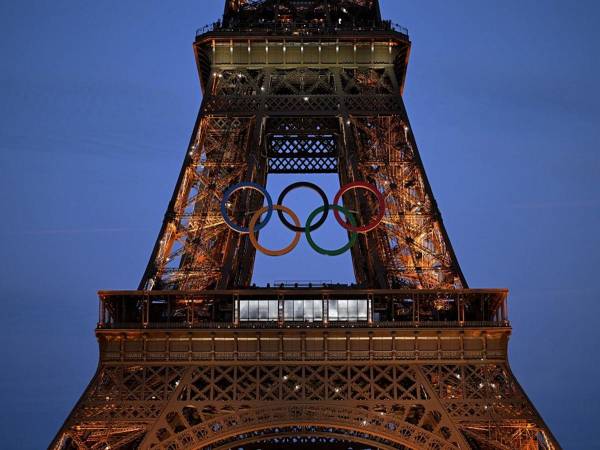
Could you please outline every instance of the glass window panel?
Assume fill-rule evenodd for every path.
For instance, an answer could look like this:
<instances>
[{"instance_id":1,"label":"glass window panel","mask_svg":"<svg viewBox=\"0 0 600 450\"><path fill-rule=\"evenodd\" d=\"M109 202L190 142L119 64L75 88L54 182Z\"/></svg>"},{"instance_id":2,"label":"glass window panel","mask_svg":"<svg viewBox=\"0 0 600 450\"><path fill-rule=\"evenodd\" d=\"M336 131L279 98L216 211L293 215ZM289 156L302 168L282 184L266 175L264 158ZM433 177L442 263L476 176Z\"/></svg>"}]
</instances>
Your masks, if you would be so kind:
<instances>
[{"instance_id":1,"label":"glass window panel","mask_svg":"<svg viewBox=\"0 0 600 450\"><path fill-rule=\"evenodd\" d=\"M338 320L338 301L336 300L328 300L328 312L329 320L336 321Z\"/></svg>"},{"instance_id":2,"label":"glass window panel","mask_svg":"<svg viewBox=\"0 0 600 450\"><path fill-rule=\"evenodd\" d=\"M270 300L269 303L269 319L272 320L277 320L278 318L278 301L276 300Z\"/></svg>"},{"instance_id":3,"label":"glass window panel","mask_svg":"<svg viewBox=\"0 0 600 450\"><path fill-rule=\"evenodd\" d=\"M240 300L242 301L239 301L239 305L240 313L239 311L240 316L240 320L248 321L248 301L244 300Z\"/></svg>"},{"instance_id":4,"label":"glass window panel","mask_svg":"<svg viewBox=\"0 0 600 450\"><path fill-rule=\"evenodd\" d=\"M351 320L356 321L358 317L358 300L348 300L348 320Z\"/></svg>"},{"instance_id":5,"label":"glass window panel","mask_svg":"<svg viewBox=\"0 0 600 450\"><path fill-rule=\"evenodd\" d=\"M267 320L269 315L269 306L268 301L260 301L259 304L259 320Z\"/></svg>"},{"instance_id":6,"label":"glass window panel","mask_svg":"<svg viewBox=\"0 0 600 450\"><path fill-rule=\"evenodd\" d=\"M308 321L312 321L314 320L313 301L311 300L305 300L304 303L304 320Z\"/></svg>"},{"instance_id":7,"label":"glass window panel","mask_svg":"<svg viewBox=\"0 0 600 450\"><path fill-rule=\"evenodd\" d=\"M339 320L343 321L348 320L348 301L346 300L338 300L338 314Z\"/></svg>"},{"instance_id":8,"label":"glass window panel","mask_svg":"<svg viewBox=\"0 0 600 450\"><path fill-rule=\"evenodd\" d=\"M297 321L302 321L304 318L303 304L303 300L295 300L293 301L294 305L294 320Z\"/></svg>"},{"instance_id":9,"label":"glass window panel","mask_svg":"<svg viewBox=\"0 0 600 450\"><path fill-rule=\"evenodd\" d=\"M251 300L253 301L249 301L249 320L257 320L258 318L258 300Z\"/></svg>"},{"instance_id":10,"label":"glass window panel","mask_svg":"<svg viewBox=\"0 0 600 450\"><path fill-rule=\"evenodd\" d=\"M284 320L293 320L293 301L285 301L284 304Z\"/></svg>"},{"instance_id":11,"label":"glass window panel","mask_svg":"<svg viewBox=\"0 0 600 450\"><path fill-rule=\"evenodd\" d=\"M367 300L359 300L358 303L358 320L366 321L368 318L368 309L367 311L368 305Z\"/></svg>"},{"instance_id":12,"label":"glass window panel","mask_svg":"<svg viewBox=\"0 0 600 450\"><path fill-rule=\"evenodd\" d=\"M317 320L323 320L322 300L315 300L313 301L314 319Z\"/></svg>"}]
</instances>

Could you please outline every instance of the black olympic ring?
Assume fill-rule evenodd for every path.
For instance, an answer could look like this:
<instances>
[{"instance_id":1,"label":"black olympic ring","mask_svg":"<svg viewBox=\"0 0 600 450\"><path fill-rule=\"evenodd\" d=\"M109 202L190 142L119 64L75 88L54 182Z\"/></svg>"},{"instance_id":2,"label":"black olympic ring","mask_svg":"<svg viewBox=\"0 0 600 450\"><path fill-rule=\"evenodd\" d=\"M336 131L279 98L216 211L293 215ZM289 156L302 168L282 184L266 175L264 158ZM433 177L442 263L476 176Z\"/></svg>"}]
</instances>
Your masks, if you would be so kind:
<instances>
[{"instance_id":1,"label":"black olympic ring","mask_svg":"<svg viewBox=\"0 0 600 450\"><path fill-rule=\"evenodd\" d=\"M285 188L278 197L277 204L283 205L283 201L286 195L293 190L303 187L311 189L319 194L323 201L323 211L320 219L313 225L309 226L309 231L313 232L324 224L327 218L330 207L328 199L324 191L320 187L313 183L309 182L295 182ZM301 227L291 224L284 215L282 210L277 210L277 213L283 225L292 231L304 233L306 232L306 227Z\"/></svg>"}]
</instances>

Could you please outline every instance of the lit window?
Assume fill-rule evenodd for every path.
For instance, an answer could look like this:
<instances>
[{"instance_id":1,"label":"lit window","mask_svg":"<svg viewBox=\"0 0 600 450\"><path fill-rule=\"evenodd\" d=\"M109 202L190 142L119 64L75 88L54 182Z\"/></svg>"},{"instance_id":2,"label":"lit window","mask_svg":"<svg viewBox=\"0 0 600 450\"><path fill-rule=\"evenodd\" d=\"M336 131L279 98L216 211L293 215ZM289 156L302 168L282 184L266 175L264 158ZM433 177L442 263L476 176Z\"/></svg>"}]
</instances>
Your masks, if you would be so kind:
<instances>
[{"instance_id":1,"label":"lit window","mask_svg":"<svg viewBox=\"0 0 600 450\"><path fill-rule=\"evenodd\" d=\"M277 300L273 301L269 300L239 300L239 321L276 321L278 317L278 304Z\"/></svg>"},{"instance_id":2,"label":"lit window","mask_svg":"<svg viewBox=\"0 0 600 450\"><path fill-rule=\"evenodd\" d=\"M304 301L302 300L294 300L293 302L294 314L294 320L297 321L303 321L304 319Z\"/></svg>"},{"instance_id":3,"label":"lit window","mask_svg":"<svg viewBox=\"0 0 600 450\"><path fill-rule=\"evenodd\" d=\"M239 304L240 320L248 320L248 302L246 301L240 301Z\"/></svg>"},{"instance_id":4,"label":"lit window","mask_svg":"<svg viewBox=\"0 0 600 450\"><path fill-rule=\"evenodd\" d=\"M323 320L322 300L289 300L284 302L284 320L289 321L305 321L310 322Z\"/></svg>"},{"instance_id":5,"label":"lit window","mask_svg":"<svg viewBox=\"0 0 600 450\"><path fill-rule=\"evenodd\" d=\"M337 321L338 319L338 301L336 300L329 300L329 320L333 321Z\"/></svg>"},{"instance_id":6,"label":"lit window","mask_svg":"<svg viewBox=\"0 0 600 450\"><path fill-rule=\"evenodd\" d=\"M285 300L283 303L283 320L288 321L307 322L322 321L324 316L323 311L323 304L322 300L314 300ZM278 309L279 305L277 300L241 300L238 302L239 310L239 321L278 321ZM329 300L329 319L333 320L348 321L367 320L367 307L366 300ZM338 303L340 306L340 312L338 316Z\"/></svg>"},{"instance_id":7,"label":"lit window","mask_svg":"<svg viewBox=\"0 0 600 450\"><path fill-rule=\"evenodd\" d=\"M358 300L354 299L348 300L329 300L329 321L366 321L368 318L368 312L367 300Z\"/></svg>"}]
</instances>

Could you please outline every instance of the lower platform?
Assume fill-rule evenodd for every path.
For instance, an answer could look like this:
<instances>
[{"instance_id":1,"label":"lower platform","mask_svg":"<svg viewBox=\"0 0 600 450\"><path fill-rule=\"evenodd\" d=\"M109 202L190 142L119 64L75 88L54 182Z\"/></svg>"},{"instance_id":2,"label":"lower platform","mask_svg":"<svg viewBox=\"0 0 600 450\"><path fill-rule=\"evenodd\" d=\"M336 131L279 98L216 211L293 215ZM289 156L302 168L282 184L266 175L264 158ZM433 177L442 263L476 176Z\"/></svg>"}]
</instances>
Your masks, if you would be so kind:
<instances>
[{"instance_id":1,"label":"lower platform","mask_svg":"<svg viewBox=\"0 0 600 450\"><path fill-rule=\"evenodd\" d=\"M506 347L510 328L499 329L373 330L367 329L337 330L274 330L256 333L249 330L98 330L101 358L97 373L52 445L51 449L194 449L303 448L309 443L327 442L327 448L414 449L560 449L512 374L506 360Z\"/></svg>"}]
</instances>

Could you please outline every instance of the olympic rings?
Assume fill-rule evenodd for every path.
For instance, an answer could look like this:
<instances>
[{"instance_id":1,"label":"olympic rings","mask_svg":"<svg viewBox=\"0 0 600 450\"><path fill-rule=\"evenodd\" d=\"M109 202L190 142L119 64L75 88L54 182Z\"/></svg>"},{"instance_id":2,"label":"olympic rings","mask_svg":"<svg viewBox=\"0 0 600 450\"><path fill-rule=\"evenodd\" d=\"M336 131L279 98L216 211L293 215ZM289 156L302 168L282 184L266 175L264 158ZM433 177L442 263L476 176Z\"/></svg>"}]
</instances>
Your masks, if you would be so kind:
<instances>
[{"instance_id":1,"label":"olympic rings","mask_svg":"<svg viewBox=\"0 0 600 450\"><path fill-rule=\"evenodd\" d=\"M341 188L335 196L333 205L331 205L334 210L334 215L338 223L345 229L352 232L366 233L377 227L382 220L385 212L385 200L382 194L378 191L376 187L369 183L357 181L347 184ZM360 188L365 189L373 193L377 197L379 208L377 216L369 223L361 227L357 227L356 224L349 226L343 221L339 214L339 210L334 208L337 204L343 194L354 188Z\"/></svg>"},{"instance_id":2,"label":"olympic rings","mask_svg":"<svg viewBox=\"0 0 600 450\"><path fill-rule=\"evenodd\" d=\"M265 188L254 182L241 182L231 186L224 192L222 202L221 200L220 207L221 213L226 224L233 230L243 234L249 233L249 228L246 228L234 223L229 217L227 211L227 201L232 194L237 191L246 188L256 190L262 193L265 198L266 198L268 207L267 214L263 222L259 223L256 229L258 231L264 227L270 219L273 211L273 203L270 195Z\"/></svg>"},{"instance_id":3,"label":"olympic rings","mask_svg":"<svg viewBox=\"0 0 600 450\"><path fill-rule=\"evenodd\" d=\"M259 245L256 238L255 229L256 223L262 214L270 208L266 206L255 212L251 219L249 226L249 238L251 242L256 249L269 256L282 256L292 251L297 245L300 239L301 231L296 231L295 236L290 245L280 250L271 250ZM300 228L300 221L296 214L289 208L279 204L273 206L274 209L283 214L283 212L289 214L296 226L295 228Z\"/></svg>"},{"instance_id":4,"label":"olympic rings","mask_svg":"<svg viewBox=\"0 0 600 450\"><path fill-rule=\"evenodd\" d=\"M293 190L302 187L306 187L313 190L319 194L323 201L323 213L319 221L313 226L311 226L310 231L314 231L323 225L327 218L329 210L329 205L327 197L323 190L315 184L308 182L297 182L291 184L284 189L279 196L276 204L283 205L283 200L288 193ZM278 215L282 223L290 230L298 232L306 232L307 228L306 227L294 226L289 223L281 210L278 210Z\"/></svg>"},{"instance_id":5,"label":"olympic rings","mask_svg":"<svg viewBox=\"0 0 600 450\"><path fill-rule=\"evenodd\" d=\"M301 233L305 234L308 242L312 249L321 254L329 256L337 256L349 250L356 242L359 233L366 233L377 227L381 222L385 213L385 199L375 186L365 182L357 181L342 186L335 196L333 204L329 204L326 194L315 184L308 182L298 182L290 184L281 193L275 206L271 197L265 188L254 182L240 182L229 187L224 193L220 205L221 213L225 222L229 228L242 234L249 234L250 241L257 250L269 256L280 256L291 252L298 244ZM267 202L267 206L262 207L253 213L248 227L244 227L233 222L228 215L228 201L232 194L240 189L252 189L262 193ZM359 226L353 214L346 208L337 204L345 193L354 188L362 188L376 195L378 202L378 214L367 225ZM336 220L350 234L348 243L342 247L332 250L321 248L313 240L311 233L323 225L327 218L330 209L333 209ZM300 187L306 187L318 193L324 204L311 212L304 227L295 213L289 208L282 205L283 200L288 193ZM259 244L255 233L264 228L271 218L275 209L281 221L285 227L295 232L292 242L286 247L276 250L267 249ZM289 215L294 223L293 225L286 219L283 213ZM341 211L346 217L348 222L344 222L340 215ZM321 213L320 219L313 225L312 221ZM260 216L266 212L264 220L259 222Z\"/></svg>"},{"instance_id":6,"label":"olympic rings","mask_svg":"<svg viewBox=\"0 0 600 450\"><path fill-rule=\"evenodd\" d=\"M329 256L337 256L349 250L356 242L358 235L356 232L351 232L349 241L346 245L335 250L330 250L324 249L316 245L311 235L311 223L316 215L325 210L325 206L320 206L311 213L307 219L305 230L305 235L310 246L318 253ZM335 204L328 206L336 212L343 212L353 226L356 227L356 221L353 215L344 207Z\"/></svg>"}]
</instances>

